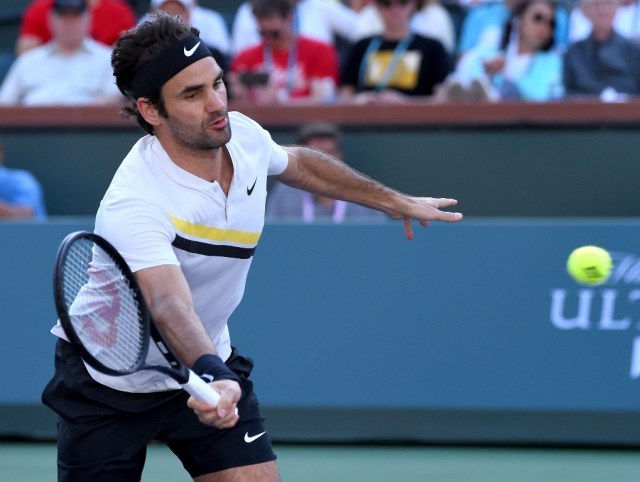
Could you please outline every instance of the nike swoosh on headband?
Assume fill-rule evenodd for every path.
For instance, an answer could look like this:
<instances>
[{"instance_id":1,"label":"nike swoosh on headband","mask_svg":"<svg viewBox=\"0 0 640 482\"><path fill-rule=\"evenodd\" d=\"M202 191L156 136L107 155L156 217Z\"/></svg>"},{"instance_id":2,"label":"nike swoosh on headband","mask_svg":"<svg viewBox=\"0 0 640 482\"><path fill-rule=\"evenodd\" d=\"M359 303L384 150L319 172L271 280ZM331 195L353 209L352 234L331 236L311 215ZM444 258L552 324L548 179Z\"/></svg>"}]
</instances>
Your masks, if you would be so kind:
<instances>
[{"instance_id":1,"label":"nike swoosh on headband","mask_svg":"<svg viewBox=\"0 0 640 482\"><path fill-rule=\"evenodd\" d=\"M191 57L200 44L202 42L197 42L191 49L187 50L185 46L184 49L184 55L187 57Z\"/></svg>"}]
</instances>

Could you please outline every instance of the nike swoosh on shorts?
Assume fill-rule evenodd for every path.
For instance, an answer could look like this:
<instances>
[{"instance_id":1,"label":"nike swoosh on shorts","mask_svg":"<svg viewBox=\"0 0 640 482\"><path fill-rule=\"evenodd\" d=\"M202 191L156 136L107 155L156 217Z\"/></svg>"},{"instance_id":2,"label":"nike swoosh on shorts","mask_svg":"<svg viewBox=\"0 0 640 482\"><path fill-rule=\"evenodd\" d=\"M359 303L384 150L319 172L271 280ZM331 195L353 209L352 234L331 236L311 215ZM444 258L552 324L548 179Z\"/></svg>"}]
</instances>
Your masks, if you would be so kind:
<instances>
[{"instance_id":1,"label":"nike swoosh on shorts","mask_svg":"<svg viewBox=\"0 0 640 482\"><path fill-rule=\"evenodd\" d=\"M258 439L266 433L267 432L263 432L253 436L249 436L248 432L246 432L244 437L244 441L247 443L251 443Z\"/></svg>"}]
</instances>

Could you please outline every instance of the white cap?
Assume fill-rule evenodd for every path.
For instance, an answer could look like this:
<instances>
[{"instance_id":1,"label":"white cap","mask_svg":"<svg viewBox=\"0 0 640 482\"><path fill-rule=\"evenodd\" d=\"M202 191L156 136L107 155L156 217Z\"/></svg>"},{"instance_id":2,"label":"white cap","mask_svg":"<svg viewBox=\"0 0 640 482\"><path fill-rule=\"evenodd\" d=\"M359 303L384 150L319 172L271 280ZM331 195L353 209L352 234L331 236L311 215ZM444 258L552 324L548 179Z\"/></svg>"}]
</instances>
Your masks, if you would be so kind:
<instances>
[{"instance_id":1,"label":"white cap","mask_svg":"<svg viewBox=\"0 0 640 482\"><path fill-rule=\"evenodd\" d=\"M176 1L182 4L186 7L188 8L193 6L194 4L194 0L151 0L151 7L154 8L158 8L162 6L165 3L169 1Z\"/></svg>"}]
</instances>

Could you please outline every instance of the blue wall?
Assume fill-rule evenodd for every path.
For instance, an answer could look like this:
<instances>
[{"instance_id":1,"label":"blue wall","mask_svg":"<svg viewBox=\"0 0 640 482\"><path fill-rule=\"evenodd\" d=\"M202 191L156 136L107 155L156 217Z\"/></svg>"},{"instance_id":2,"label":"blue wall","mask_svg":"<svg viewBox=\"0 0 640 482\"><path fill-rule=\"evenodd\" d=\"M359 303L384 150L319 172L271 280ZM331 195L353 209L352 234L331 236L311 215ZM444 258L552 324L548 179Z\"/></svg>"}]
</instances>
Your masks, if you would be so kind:
<instances>
[{"instance_id":1,"label":"blue wall","mask_svg":"<svg viewBox=\"0 0 640 482\"><path fill-rule=\"evenodd\" d=\"M263 406L277 414L273 429L276 435L288 412L307 419L310 413L370 413L413 414L402 429L391 418L381 434L388 438L418 438L415 416L447 412L453 421L470 412L486 422L502 415L525 414L510 426L508 438L523 441L601 441L640 444L640 242L639 220L466 220L458 225L433 225L417 232L416 241L407 241L399 224L329 226L317 225L270 224L266 228L255 257L244 300L229 325L234 345L257 361L254 376ZM93 227L91 218L61 219L44 223L0 223L2 315L3 339L0 354L0 433L32 430L27 423L17 429L9 408L38 406L41 389L51 374L54 337L47 332L55 320L51 289L53 262L58 244L67 232ZM584 244L598 244L612 251L617 264L608 284L590 289L578 285L565 274L565 261L571 249ZM437 439L447 439L456 430L456 440L499 440L500 421L461 428L446 424L437 430ZM555 422L578 413L580 425L601 421L589 434L568 431ZM281 427L288 438L304 438L304 425ZM367 419L348 427L352 438L371 429ZM555 414L548 424L532 423L536 414ZM627 429L615 431L607 416L614 417ZM323 438L323 427L315 427L317 437Z\"/></svg>"}]
</instances>

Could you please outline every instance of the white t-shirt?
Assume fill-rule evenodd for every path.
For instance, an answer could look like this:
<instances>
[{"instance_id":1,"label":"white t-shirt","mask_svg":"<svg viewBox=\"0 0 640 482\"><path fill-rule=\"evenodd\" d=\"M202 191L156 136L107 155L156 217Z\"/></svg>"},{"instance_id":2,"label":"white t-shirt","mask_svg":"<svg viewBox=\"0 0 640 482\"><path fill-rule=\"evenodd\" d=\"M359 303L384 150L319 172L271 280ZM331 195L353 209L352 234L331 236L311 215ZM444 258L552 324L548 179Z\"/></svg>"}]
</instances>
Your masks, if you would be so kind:
<instances>
[{"instance_id":1,"label":"white t-shirt","mask_svg":"<svg viewBox=\"0 0 640 482\"><path fill-rule=\"evenodd\" d=\"M350 8L336 0L300 0L297 4L295 10L296 31L302 36L333 45L336 34L348 40L354 40L355 30L357 24L358 14ZM237 10L232 27L232 52L236 54L261 42L257 23L251 9L250 2L244 2Z\"/></svg>"},{"instance_id":2,"label":"white t-shirt","mask_svg":"<svg viewBox=\"0 0 640 482\"><path fill-rule=\"evenodd\" d=\"M188 23L199 30L199 36L207 46L216 48L226 55L230 55L231 42L230 37L229 30L223 16L218 12L214 10L195 5L191 2L183 2L183 5L188 9L189 21ZM150 19L150 13L143 15L138 21L138 25Z\"/></svg>"},{"instance_id":3,"label":"white t-shirt","mask_svg":"<svg viewBox=\"0 0 640 482\"><path fill-rule=\"evenodd\" d=\"M111 64L111 49L87 37L79 49L71 54L61 53L53 41L24 53L17 58L9 70L0 89L0 104L29 106L48 105L88 105L114 101L122 97L115 84Z\"/></svg>"},{"instance_id":4,"label":"white t-shirt","mask_svg":"<svg viewBox=\"0 0 640 482\"><path fill-rule=\"evenodd\" d=\"M196 313L200 316L222 360L231 354L229 331L226 323L243 296L247 274L264 225L267 176L281 173L289 163L287 153L271 139L269 133L249 118L237 112L230 112L232 139L227 145L234 167L233 179L227 197L217 182L208 182L178 167L169 157L156 137L147 135L136 143L117 171L98 209L95 232L106 238L120 252L134 272L149 267L171 264L180 266L191 289ZM119 377L106 376L88 367L93 379L115 389L130 392L149 392L180 388L175 381L155 371L146 371ZM151 342L149 360L162 363L162 357ZM58 323L52 330L55 335L66 338Z\"/></svg>"},{"instance_id":5,"label":"white t-shirt","mask_svg":"<svg viewBox=\"0 0 640 482\"><path fill-rule=\"evenodd\" d=\"M198 5L195 5L190 8L190 23L200 31L200 38L208 45L216 48L226 55L230 55L230 34L226 23L221 14L216 11L202 7Z\"/></svg>"}]
</instances>

